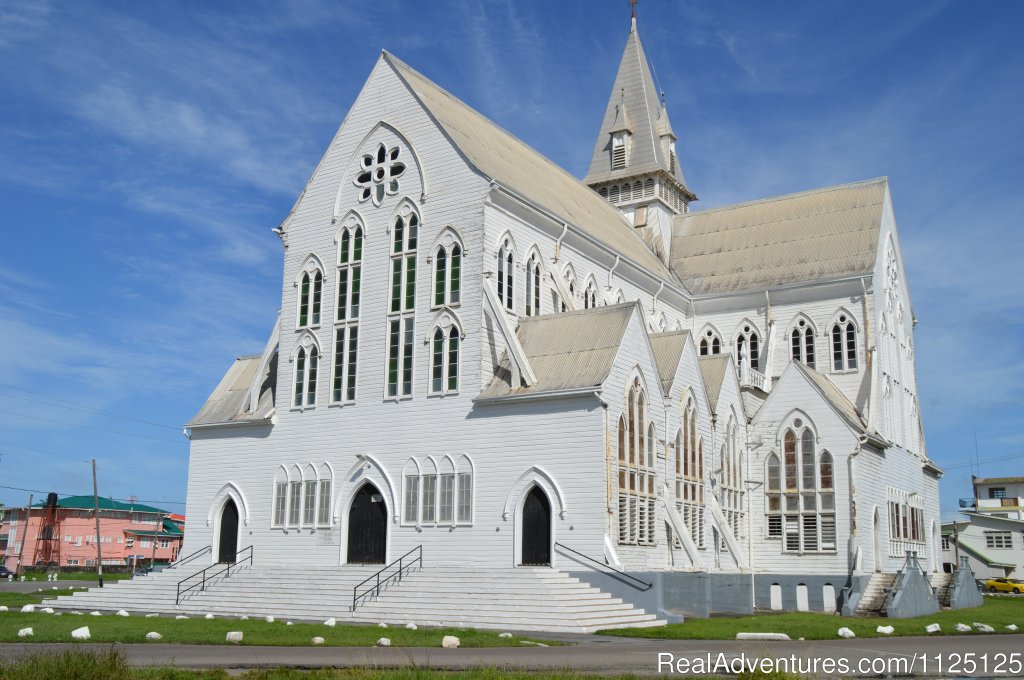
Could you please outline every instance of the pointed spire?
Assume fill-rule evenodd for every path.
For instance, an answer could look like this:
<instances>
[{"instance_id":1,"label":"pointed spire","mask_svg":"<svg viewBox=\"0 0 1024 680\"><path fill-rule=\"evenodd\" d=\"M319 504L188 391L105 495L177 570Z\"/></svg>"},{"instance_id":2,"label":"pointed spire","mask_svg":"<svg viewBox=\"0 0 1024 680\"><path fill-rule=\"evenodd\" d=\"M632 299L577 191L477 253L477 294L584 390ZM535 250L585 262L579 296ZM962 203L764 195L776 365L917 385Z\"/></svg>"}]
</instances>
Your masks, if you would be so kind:
<instances>
[{"instance_id":1,"label":"pointed spire","mask_svg":"<svg viewBox=\"0 0 1024 680\"><path fill-rule=\"evenodd\" d=\"M631 27L602 123L594 148L588 172L583 181L591 185L660 171L675 180L687 195L693 195L686 187L683 173L674 153L675 136L666 110L663 93L659 96L638 34L635 12L635 3L631 2ZM612 154L613 136L621 136L624 131L628 133L626 161L625 167L612 168Z\"/></svg>"}]
</instances>

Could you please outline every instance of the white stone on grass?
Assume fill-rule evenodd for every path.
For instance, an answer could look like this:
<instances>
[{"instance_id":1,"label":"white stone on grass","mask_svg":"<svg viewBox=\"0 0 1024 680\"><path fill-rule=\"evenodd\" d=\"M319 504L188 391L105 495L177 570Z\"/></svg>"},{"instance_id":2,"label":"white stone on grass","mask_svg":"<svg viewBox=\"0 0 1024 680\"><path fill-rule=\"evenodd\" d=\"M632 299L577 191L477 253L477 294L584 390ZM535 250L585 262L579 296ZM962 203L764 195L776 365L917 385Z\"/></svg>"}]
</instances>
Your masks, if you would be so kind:
<instances>
[{"instance_id":1,"label":"white stone on grass","mask_svg":"<svg viewBox=\"0 0 1024 680\"><path fill-rule=\"evenodd\" d=\"M876 628L876 632L880 634L886 635L890 635L894 633L894 626L881 626L881 625Z\"/></svg>"},{"instance_id":2,"label":"white stone on grass","mask_svg":"<svg viewBox=\"0 0 1024 680\"><path fill-rule=\"evenodd\" d=\"M326 640L322 637L318 636L312 638L311 643L314 645L323 645L325 641Z\"/></svg>"},{"instance_id":3,"label":"white stone on grass","mask_svg":"<svg viewBox=\"0 0 1024 680\"><path fill-rule=\"evenodd\" d=\"M735 639L740 640L777 640L781 641L792 639L786 634L782 633L760 632L740 632L736 634Z\"/></svg>"},{"instance_id":4,"label":"white stone on grass","mask_svg":"<svg viewBox=\"0 0 1024 680\"><path fill-rule=\"evenodd\" d=\"M378 624L378 628L388 628L388 624L382 622Z\"/></svg>"},{"instance_id":5,"label":"white stone on grass","mask_svg":"<svg viewBox=\"0 0 1024 680\"><path fill-rule=\"evenodd\" d=\"M160 614L156 613L145 614L145 618L156 618L160 616L158 615Z\"/></svg>"},{"instance_id":6,"label":"white stone on grass","mask_svg":"<svg viewBox=\"0 0 1024 680\"><path fill-rule=\"evenodd\" d=\"M336 619L332 617L325 620L324 623L325 626L334 627L336 624Z\"/></svg>"},{"instance_id":7,"label":"white stone on grass","mask_svg":"<svg viewBox=\"0 0 1024 680\"><path fill-rule=\"evenodd\" d=\"M249 619L249 617L248 616L243 614L238 619L244 621Z\"/></svg>"},{"instance_id":8,"label":"white stone on grass","mask_svg":"<svg viewBox=\"0 0 1024 680\"><path fill-rule=\"evenodd\" d=\"M21 612L24 613L30 613L34 612L35 608L35 605L30 604L26 604L21 608Z\"/></svg>"},{"instance_id":9,"label":"white stone on grass","mask_svg":"<svg viewBox=\"0 0 1024 680\"><path fill-rule=\"evenodd\" d=\"M961 623L957 623L954 629L958 632L971 632L971 627L965 624Z\"/></svg>"},{"instance_id":10,"label":"white stone on grass","mask_svg":"<svg viewBox=\"0 0 1024 680\"><path fill-rule=\"evenodd\" d=\"M290 626L294 625L293 622L289 621L288 620L285 624L286 626Z\"/></svg>"},{"instance_id":11,"label":"white stone on grass","mask_svg":"<svg viewBox=\"0 0 1024 680\"><path fill-rule=\"evenodd\" d=\"M266 615L268 616L265 616L265 621L268 623L273 623L275 620L274 616L270 615Z\"/></svg>"},{"instance_id":12,"label":"white stone on grass","mask_svg":"<svg viewBox=\"0 0 1024 680\"><path fill-rule=\"evenodd\" d=\"M979 632L986 633L990 633L994 632L994 628L989 625L981 623L974 623L973 628Z\"/></svg>"},{"instance_id":13,"label":"white stone on grass","mask_svg":"<svg viewBox=\"0 0 1024 680\"><path fill-rule=\"evenodd\" d=\"M123 609L116 611L115 615L121 617L127 617L129 616L129 612Z\"/></svg>"},{"instance_id":14,"label":"white stone on grass","mask_svg":"<svg viewBox=\"0 0 1024 680\"><path fill-rule=\"evenodd\" d=\"M856 637L856 635L850 628L846 627L842 627L837 630L837 635L843 638L847 638L847 639Z\"/></svg>"},{"instance_id":15,"label":"white stone on grass","mask_svg":"<svg viewBox=\"0 0 1024 680\"><path fill-rule=\"evenodd\" d=\"M6 612L8 611L8 607L6 606L0 606L0 612Z\"/></svg>"},{"instance_id":16,"label":"white stone on grass","mask_svg":"<svg viewBox=\"0 0 1024 680\"><path fill-rule=\"evenodd\" d=\"M90 616L102 616L102 614L98 611L92 611L91 613L90 611Z\"/></svg>"},{"instance_id":17,"label":"white stone on grass","mask_svg":"<svg viewBox=\"0 0 1024 680\"><path fill-rule=\"evenodd\" d=\"M497 636L500 638L508 639L513 637L514 636L510 633L504 632L506 633L501 633Z\"/></svg>"},{"instance_id":18,"label":"white stone on grass","mask_svg":"<svg viewBox=\"0 0 1024 680\"><path fill-rule=\"evenodd\" d=\"M1010 631L1017 631L1019 627L1015 624L1010 624L1006 626L1006 629Z\"/></svg>"},{"instance_id":19,"label":"white stone on grass","mask_svg":"<svg viewBox=\"0 0 1024 680\"><path fill-rule=\"evenodd\" d=\"M207 620L211 620L215 618L214 614L210 613L208 613L203 617Z\"/></svg>"},{"instance_id":20,"label":"white stone on grass","mask_svg":"<svg viewBox=\"0 0 1024 680\"><path fill-rule=\"evenodd\" d=\"M162 635L157 632L153 631L149 632L145 636L147 640L158 640L162 639Z\"/></svg>"},{"instance_id":21,"label":"white stone on grass","mask_svg":"<svg viewBox=\"0 0 1024 680\"><path fill-rule=\"evenodd\" d=\"M925 631L929 633L936 633L941 631L941 626L937 623L933 623L925 626Z\"/></svg>"},{"instance_id":22,"label":"white stone on grass","mask_svg":"<svg viewBox=\"0 0 1024 680\"><path fill-rule=\"evenodd\" d=\"M441 646L444 648L458 648L460 645L460 639L455 636L447 635L443 637Z\"/></svg>"},{"instance_id":23,"label":"white stone on grass","mask_svg":"<svg viewBox=\"0 0 1024 680\"><path fill-rule=\"evenodd\" d=\"M34 631L32 627L26 627L28 628L23 628L18 631L18 637L21 638L26 637L30 637L34 635Z\"/></svg>"},{"instance_id":24,"label":"white stone on grass","mask_svg":"<svg viewBox=\"0 0 1024 680\"><path fill-rule=\"evenodd\" d=\"M190 618L186 615L178 615L174 618L177 620L187 620Z\"/></svg>"},{"instance_id":25,"label":"white stone on grass","mask_svg":"<svg viewBox=\"0 0 1024 680\"><path fill-rule=\"evenodd\" d=\"M385 647L390 647L392 643L390 639L385 637L381 637L376 643L376 646Z\"/></svg>"},{"instance_id":26,"label":"white stone on grass","mask_svg":"<svg viewBox=\"0 0 1024 680\"><path fill-rule=\"evenodd\" d=\"M409 622L405 627L410 630L417 630L417 626L415 623Z\"/></svg>"},{"instance_id":27,"label":"white stone on grass","mask_svg":"<svg viewBox=\"0 0 1024 680\"><path fill-rule=\"evenodd\" d=\"M88 640L92 637L88 626L84 626L76 629L71 632L72 638L78 640Z\"/></svg>"},{"instance_id":28,"label":"white stone on grass","mask_svg":"<svg viewBox=\"0 0 1024 680\"><path fill-rule=\"evenodd\" d=\"M226 634L226 642L238 643L242 642L243 638L243 633L239 631L231 631Z\"/></svg>"},{"instance_id":29,"label":"white stone on grass","mask_svg":"<svg viewBox=\"0 0 1024 680\"><path fill-rule=\"evenodd\" d=\"M54 610L53 609L49 607L44 607L46 608L39 609L40 613L49 614L53 614Z\"/></svg>"}]
</instances>

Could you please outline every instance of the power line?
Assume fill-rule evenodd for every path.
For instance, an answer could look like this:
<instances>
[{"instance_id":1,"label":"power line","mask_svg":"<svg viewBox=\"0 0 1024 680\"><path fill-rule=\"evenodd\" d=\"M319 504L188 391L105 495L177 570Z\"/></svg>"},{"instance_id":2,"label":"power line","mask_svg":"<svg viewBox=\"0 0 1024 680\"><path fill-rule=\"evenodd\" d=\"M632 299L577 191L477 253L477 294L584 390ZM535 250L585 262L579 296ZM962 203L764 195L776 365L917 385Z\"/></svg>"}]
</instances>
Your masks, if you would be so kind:
<instances>
[{"instance_id":1,"label":"power line","mask_svg":"<svg viewBox=\"0 0 1024 680\"><path fill-rule=\"evenodd\" d=\"M139 500L125 499L109 497L104 497L110 500L133 504L153 504L158 503L163 504L186 505L185 501L177 501L159 500L155 501L147 500ZM53 492L42 490L0 485L0 489L14 490L32 493L47 494ZM87 494L74 494L62 492L55 492L60 496L68 497L74 496L89 495Z\"/></svg>"},{"instance_id":2,"label":"power line","mask_svg":"<svg viewBox=\"0 0 1024 680\"><path fill-rule=\"evenodd\" d=\"M59 457L74 461L89 464L89 460L77 458L73 456L68 455L17 444L12 442L0 441L0 445L24 449L32 452ZM8 452L11 453L18 453L16 452Z\"/></svg>"},{"instance_id":3,"label":"power line","mask_svg":"<svg viewBox=\"0 0 1024 680\"><path fill-rule=\"evenodd\" d=\"M4 383L0 383L0 387L12 389L27 394L31 394L66 406L71 408L104 416L177 431L178 427L104 410L82 405L71 401L47 395ZM54 405L47 402L30 399L23 397L15 397L8 395L9 398L18 398L23 400L46 405Z\"/></svg>"},{"instance_id":4,"label":"power line","mask_svg":"<svg viewBox=\"0 0 1024 680\"><path fill-rule=\"evenodd\" d=\"M943 469L946 470L958 469L983 464L999 462L1024 457L1024 453L1017 453L1004 456L982 460L973 460L969 462L950 465L942 465Z\"/></svg>"},{"instance_id":5,"label":"power line","mask_svg":"<svg viewBox=\"0 0 1024 680\"><path fill-rule=\"evenodd\" d=\"M181 442L148 435L133 433L87 425L82 424L72 423L65 421L9 411L0 409L0 413L45 422L84 429L86 429L125 436L128 436L176 444Z\"/></svg>"}]
</instances>

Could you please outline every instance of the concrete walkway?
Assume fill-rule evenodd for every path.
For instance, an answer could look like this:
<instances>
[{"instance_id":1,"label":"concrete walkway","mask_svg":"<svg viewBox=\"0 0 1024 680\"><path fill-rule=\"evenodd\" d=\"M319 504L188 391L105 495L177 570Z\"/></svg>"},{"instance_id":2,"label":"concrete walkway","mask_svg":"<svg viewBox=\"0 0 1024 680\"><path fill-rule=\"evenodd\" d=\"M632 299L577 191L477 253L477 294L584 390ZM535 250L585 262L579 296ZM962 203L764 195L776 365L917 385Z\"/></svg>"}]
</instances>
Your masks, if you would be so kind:
<instances>
[{"instance_id":1,"label":"concrete walkway","mask_svg":"<svg viewBox=\"0 0 1024 680\"><path fill-rule=\"evenodd\" d=\"M997 655L1020 654L1024 647L1024 634L958 637L865 639L822 641L760 642L734 641L661 641L581 635L572 646L559 647L487 648L477 649L298 647L221 646L153 644L116 645L134 666L173 665L184 668L210 668L243 669L274 667L394 667L415 665L421 668L460 670L481 667L526 670L570 669L599 673L633 673L647 675L703 675L717 671L713 668L697 668L696 663L732 662L745 654L748 664L767 658L805 666L794 668L802 675L824 675L850 677L908 676L933 677L957 675L996 676ZM11 658L52 649L67 650L68 644L0 644L0 657ZM828 671L822 664L844 662L849 666L849 672ZM963 653L974 653L975 670L963 667ZM1024 676L1023 671L1004 666L1000 677ZM103 652L111 647L106 644L87 644L80 647ZM817 672L806 665L815 662L819 665ZM986 654L987 669L980 664ZM686 665L686 672L680 672L680 664ZM731 672L720 667L717 673ZM959 669L950 665L960 661Z\"/></svg>"}]
</instances>

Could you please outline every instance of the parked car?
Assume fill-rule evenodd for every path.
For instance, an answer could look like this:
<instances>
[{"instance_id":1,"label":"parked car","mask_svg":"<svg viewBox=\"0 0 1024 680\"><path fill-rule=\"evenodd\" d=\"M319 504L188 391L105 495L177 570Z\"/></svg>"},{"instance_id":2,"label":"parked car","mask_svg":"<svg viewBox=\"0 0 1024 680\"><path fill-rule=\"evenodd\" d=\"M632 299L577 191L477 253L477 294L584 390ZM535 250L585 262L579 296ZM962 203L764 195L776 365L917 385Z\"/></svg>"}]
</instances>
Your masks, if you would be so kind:
<instances>
[{"instance_id":1,"label":"parked car","mask_svg":"<svg viewBox=\"0 0 1024 680\"><path fill-rule=\"evenodd\" d=\"M990 592L1011 592L1017 594L1024 593L1024 581L1019 579L1001 578L993 578L985 581L985 588Z\"/></svg>"},{"instance_id":2,"label":"parked car","mask_svg":"<svg viewBox=\"0 0 1024 680\"><path fill-rule=\"evenodd\" d=\"M15 574L4 566L0 565L0 579L6 579L9 577L14 578Z\"/></svg>"}]
</instances>

